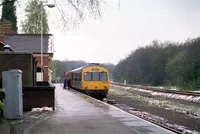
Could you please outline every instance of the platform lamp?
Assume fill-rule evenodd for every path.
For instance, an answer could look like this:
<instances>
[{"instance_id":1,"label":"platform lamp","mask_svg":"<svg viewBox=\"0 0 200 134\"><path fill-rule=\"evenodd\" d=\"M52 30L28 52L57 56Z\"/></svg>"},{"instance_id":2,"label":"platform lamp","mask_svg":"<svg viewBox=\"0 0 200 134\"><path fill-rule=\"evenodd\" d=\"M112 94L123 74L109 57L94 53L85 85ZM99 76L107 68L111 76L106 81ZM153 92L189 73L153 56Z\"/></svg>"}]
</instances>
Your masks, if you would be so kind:
<instances>
[{"instance_id":1,"label":"platform lamp","mask_svg":"<svg viewBox=\"0 0 200 134\"><path fill-rule=\"evenodd\" d=\"M43 5L43 1L41 0L40 1L41 5L42 3L41 8L41 23L40 21L41 27L41 67L43 70L43 6L46 6L50 8L54 8L55 6L55 4L51 3L52 4L48 3L47 3Z\"/></svg>"}]
</instances>

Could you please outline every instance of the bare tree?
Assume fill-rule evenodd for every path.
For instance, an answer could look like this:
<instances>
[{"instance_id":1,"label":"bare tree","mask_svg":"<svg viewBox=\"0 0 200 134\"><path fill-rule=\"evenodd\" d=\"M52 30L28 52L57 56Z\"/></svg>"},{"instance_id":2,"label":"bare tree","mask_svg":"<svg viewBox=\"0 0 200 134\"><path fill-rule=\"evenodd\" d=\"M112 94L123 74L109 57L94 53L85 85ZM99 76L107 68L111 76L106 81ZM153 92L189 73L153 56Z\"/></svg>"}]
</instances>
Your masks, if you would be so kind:
<instances>
[{"instance_id":1,"label":"bare tree","mask_svg":"<svg viewBox=\"0 0 200 134\"><path fill-rule=\"evenodd\" d=\"M101 19L103 8L106 2L103 0L54 0L55 6L56 4L56 9L58 9L59 14L52 13L51 17L56 17L56 19L58 19L57 16L59 16L59 20L54 24L64 32L68 31L72 29L76 28L82 23L86 20L90 18L97 19ZM24 8L23 6L27 4L25 3L32 1L30 0L26 1L22 0L17 0L16 3L18 8L21 10L20 8ZM24 18L24 13L22 10L18 18Z\"/></svg>"},{"instance_id":2,"label":"bare tree","mask_svg":"<svg viewBox=\"0 0 200 134\"><path fill-rule=\"evenodd\" d=\"M52 15L50 16L55 18L58 20L54 26L58 26L57 27L64 32L68 31L72 29L76 28L82 23L90 18L95 19L101 19L102 17L103 10L106 4L106 1L102 0L54 0L55 6L56 4L56 9L58 9L59 14L55 14L55 12L51 13ZM25 3L32 0L25 1L23 0L17 0L16 3L19 8L23 7L24 3ZM120 7L120 0L118 0L118 11ZM18 16L22 16L18 18L25 18L21 15ZM20 14L24 14L22 10L20 13ZM60 16L59 17L59 18L56 17ZM47 1L49 0L45 0Z\"/></svg>"},{"instance_id":3,"label":"bare tree","mask_svg":"<svg viewBox=\"0 0 200 134\"><path fill-rule=\"evenodd\" d=\"M85 20L86 20L91 17L95 19L97 18L101 18L103 5L105 2L102 0L55 0L56 7L57 7L60 13L61 17L61 22L60 22L62 27L60 28L63 29L64 31L78 26Z\"/></svg>"}]
</instances>

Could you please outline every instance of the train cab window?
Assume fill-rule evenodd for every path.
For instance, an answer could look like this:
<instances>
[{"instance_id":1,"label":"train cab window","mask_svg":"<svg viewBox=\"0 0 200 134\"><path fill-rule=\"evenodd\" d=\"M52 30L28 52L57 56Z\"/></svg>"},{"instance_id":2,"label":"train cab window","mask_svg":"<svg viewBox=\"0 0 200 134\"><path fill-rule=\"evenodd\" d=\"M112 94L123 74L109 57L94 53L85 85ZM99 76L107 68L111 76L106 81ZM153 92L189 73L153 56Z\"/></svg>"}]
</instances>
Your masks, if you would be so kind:
<instances>
[{"instance_id":1,"label":"train cab window","mask_svg":"<svg viewBox=\"0 0 200 134\"><path fill-rule=\"evenodd\" d=\"M92 80L95 81L99 81L99 72L93 72L92 75Z\"/></svg>"},{"instance_id":2,"label":"train cab window","mask_svg":"<svg viewBox=\"0 0 200 134\"><path fill-rule=\"evenodd\" d=\"M84 80L87 81L91 81L92 80L92 76L90 72L85 72L84 75Z\"/></svg>"},{"instance_id":3,"label":"train cab window","mask_svg":"<svg viewBox=\"0 0 200 134\"><path fill-rule=\"evenodd\" d=\"M100 72L100 81L107 81L107 73L105 72Z\"/></svg>"}]
</instances>

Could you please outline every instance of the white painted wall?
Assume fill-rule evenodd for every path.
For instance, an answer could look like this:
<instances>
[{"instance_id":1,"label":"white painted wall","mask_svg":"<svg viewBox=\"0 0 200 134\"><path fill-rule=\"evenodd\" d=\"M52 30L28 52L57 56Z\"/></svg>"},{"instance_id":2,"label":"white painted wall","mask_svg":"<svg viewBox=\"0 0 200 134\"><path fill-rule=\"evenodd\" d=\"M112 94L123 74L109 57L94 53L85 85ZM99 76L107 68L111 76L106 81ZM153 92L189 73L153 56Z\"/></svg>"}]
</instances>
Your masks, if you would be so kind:
<instances>
[{"instance_id":1,"label":"white painted wall","mask_svg":"<svg viewBox=\"0 0 200 134\"><path fill-rule=\"evenodd\" d=\"M37 81L43 81L43 72L37 72Z\"/></svg>"},{"instance_id":2,"label":"white painted wall","mask_svg":"<svg viewBox=\"0 0 200 134\"><path fill-rule=\"evenodd\" d=\"M52 81L52 76L50 70L48 73L49 81Z\"/></svg>"}]
</instances>

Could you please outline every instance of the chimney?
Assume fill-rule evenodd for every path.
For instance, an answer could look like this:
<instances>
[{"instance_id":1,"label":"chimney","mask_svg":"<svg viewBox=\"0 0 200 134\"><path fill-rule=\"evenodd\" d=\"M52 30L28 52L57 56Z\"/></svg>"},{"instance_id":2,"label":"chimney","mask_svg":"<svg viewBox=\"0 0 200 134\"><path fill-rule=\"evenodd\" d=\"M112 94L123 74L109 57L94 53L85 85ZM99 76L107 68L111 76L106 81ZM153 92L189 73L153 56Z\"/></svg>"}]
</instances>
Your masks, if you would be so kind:
<instances>
[{"instance_id":1,"label":"chimney","mask_svg":"<svg viewBox=\"0 0 200 134\"><path fill-rule=\"evenodd\" d=\"M4 42L4 38L5 34L11 34L16 33L16 32L12 30L12 23L10 21L4 20L1 22L0 23L0 41L3 42Z\"/></svg>"},{"instance_id":2,"label":"chimney","mask_svg":"<svg viewBox=\"0 0 200 134\"><path fill-rule=\"evenodd\" d=\"M10 45L5 45L4 48L5 53L6 52L10 52L11 50L11 49Z\"/></svg>"}]
</instances>

